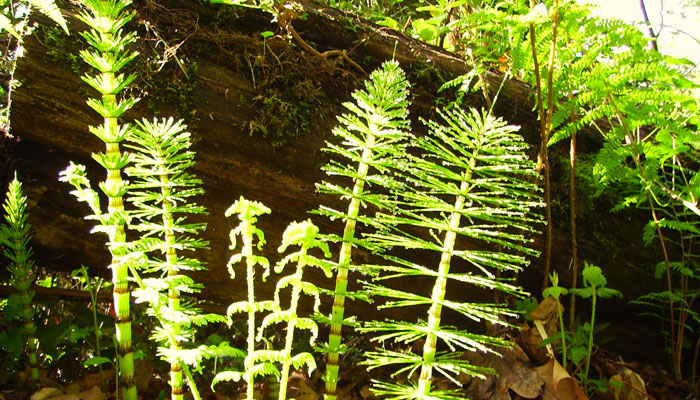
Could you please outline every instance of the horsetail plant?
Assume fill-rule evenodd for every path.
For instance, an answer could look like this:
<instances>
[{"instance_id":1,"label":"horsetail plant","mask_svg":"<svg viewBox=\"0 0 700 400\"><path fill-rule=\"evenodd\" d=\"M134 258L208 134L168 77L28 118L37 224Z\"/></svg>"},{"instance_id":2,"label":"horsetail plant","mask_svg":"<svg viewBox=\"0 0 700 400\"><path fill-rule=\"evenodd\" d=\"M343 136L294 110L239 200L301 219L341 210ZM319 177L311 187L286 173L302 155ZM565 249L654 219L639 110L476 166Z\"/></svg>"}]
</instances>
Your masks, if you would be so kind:
<instances>
[{"instance_id":1,"label":"horsetail plant","mask_svg":"<svg viewBox=\"0 0 700 400\"><path fill-rule=\"evenodd\" d=\"M23 195L22 185L16 176L9 185L4 205L5 214L4 218L6 222L0 229L1 240L4 247L3 253L10 261L8 268L11 274L12 285L20 292L16 295L22 310L20 314L24 324L25 345L29 363L31 380L35 385L39 383L38 358L37 352L38 344L34 319L35 310L31 304L35 293L30 289L36 277L36 272L32 258L32 250L30 246L31 236L30 232L31 226L27 221L27 197Z\"/></svg>"},{"instance_id":2,"label":"horsetail plant","mask_svg":"<svg viewBox=\"0 0 700 400\"><path fill-rule=\"evenodd\" d=\"M278 250L281 254L290 246L299 246L299 250L285 256L274 268L276 273L281 273L286 265L292 262L296 262L296 268L293 274L281 278L277 283L274 298L275 311L265 316L258 332L257 340L261 340L264 329L274 323L287 322L284 350L260 350L255 352L254 362L263 361L281 363L280 382L278 400L286 400L289 373L292 366L298 369L306 365L309 374L317 367L312 355L307 352L302 352L292 356L295 328L311 331L310 344L314 343L318 333L318 326L311 318L299 317L297 313L298 305L302 293L314 297L314 310L318 310L320 303L320 289L313 284L302 279L305 266L311 266L321 268L328 278L332 277L332 262L309 254L309 250L316 248L320 249L326 257L330 257L329 245L319 238L319 229L309 220L301 222L293 222L286 229L283 235L282 243ZM280 294L283 289L291 286L291 297L289 309L282 310L280 304Z\"/></svg>"},{"instance_id":3,"label":"horsetail plant","mask_svg":"<svg viewBox=\"0 0 700 400\"><path fill-rule=\"evenodd\" d=\"M86 218L97 220L98 224L93 230L105 233L109 236L108 248L111 254L111 264L113 289L118 360L120 371L120 380L124 386L123 395L124 400L137 400L137 390L134 375L134 359L131 341L130 295L128 278L130 265L124 260L128 253L125 230L128 217L123 204L123 197L127 191L128 183L122 179L121 171L129 162L130 156L120 150L120 143L126 138L129 128L127 124L120 124L118 119L139 100L125 95L120 100L117 95L136 78L133 74L125 75L118 72L136 57L137 53L129 51L125 48L135 40L135 33L124 33L122 29L135 15L123 10L131 4L131 0L84 0L84 8L77 17L91 28L81 34L92 48L80 52L81 58L98 72L93 74L87 73L81 78L99 93L101 97L89 99L87 104L104 118L102 124L89 127L90 132L103 141L106 146L105 152L93 153L93 158L108 171L106 180L98 185L108 200L107 212L103 214L98 193L92 189L86 175L84 166L72 164L61 175L61 180L72 183L76 189L73 193L79 200L89 202L93 215Z\"/></svg>"},{"instance_id":4,"label":"horsetail plant","mask_svg":"<svg viewBox=\"0 0 700 400\"><path fill-rule=\"evenodd\" d=\"M186 222L187 216L207 213L205 208L189 202L190 197L203 194L201 181L187 171L194 163L194 152L190 151L191 135L181 121L168 118L151 122L147 120L137 121L137 126L132 129L126 146L133 150L133 166L126 169L127 174L133 179L128 198L135 206L132 217L131 229L142 232L143 236L136 248L152 253L160 252L165 258L149 257L143 272L156 274L161 277L137 278L140 288L133 292L138 302L148 302L150 306L148 312L157 318L161 325L155 331L152 338L163 345L159 349L160 356L170 363L171 399L180 400L184 397L183 372L187 377L188 385L195 396L198 391L188 369L188 365L198 365L202 358L207 357L207 348L185 349L182 342L193 342L194 336L192 325L200 326L211 322L224 320L222 316L211 314L201 314L199 310L182 301L181 292L193 293L201 289L185 272L205 269L199 260L182 256L181 252L207 248L209 243L195 237L206 228L206 224Z\"/></svg>"},{"instance_id":5,"label":"horsetail plant","mask_svg":"<svg viewBox=\"0 0 700 400\"><path fill-rule=\"evenodd\" d=\"M353 299L358 295L348 291L349 272L352 268L352 247L357 244L355 237L356 225L358 221L367 223L367 218L360 215L360 207L370 204L381 209L386 201L386 195L373 193L368 189L373 185L386 188L393 186L391 175L386 173L388 167L394 164L393 158L403 153L402 141L407 137L408 121L408 83L403 72L396 61L388 61L370 75L364 90L357 90L352 95L355 101L343 104L349 112L337 118L341 124L333 130L333 134L343 140L341 145L327 143L327 151L347 160L346 164L334 160L324 167L327 174L351 179L353 186L347 187L325 182L317 185L319 192L330 193L350 200L346 211L342 212L325 207L320 207L320 213L334 219L339 219L346 222L342 236L330 236L332 240L341 243L338 259L332 313L328 320L330 327L329 341L326 348L327 362L325 376L325 400L335 400L339 374L339 357L344 350L341 333L343 325L353 325L352 319L344 319L346 297Z\"/></svg>"},{"instance_id":6,"label":"horsetail plant","mask_svg":"<svg viewBox=\"0 0 700 400\"><path fill-rule=\"evenodd\" d=\"M496 278L496 271L518 271L528 263L526 256L537 254L526 246L526 233L534 232L533 224L540 222L540 217L530 213L542 203L535 197L539 189L526 179L536 176L535 164L525 156L526 145L513 126L509 126L489 113L455 109L439 112L447 125L428 121L429 135L413 140L413 145L424 154L418 156L408 155L402 167L404 180L412 188L398 191L397 210L393 215L376 215L392 230L369 235L368 239L379 245L391 248L434 252L437 268L431 268L393 255L390 251L386 256L393 264L382 268L374 282L401 277L434 279L431 296L390 288L378 283L366 283L365 287L371 295L390 298L379 308L417 306L428 306L427 321L377 321L366 324L362 331L378 333L375 341L393 340L400 343L413 343L424 339L421 355L385 349L368 353L364 363L371 369L391 365L398 367L394 375L408 373L407 383L374 382L374 393L393 399L456 399L462 397L457 389L438 390L432 386L434 373L438 372L459 386L455 374L463 373L479 378L492 370L472 364L461 356L462 351L496 352L491 347L507 347L509 342L493 337L475 334L441 324L442 309L446 308L475 321L488 321L495 324L507 324L501 318L517 315L503 305L453 301L446 298L448 282L452 285L472 285L478 288L522 295L522 291L506 278ZM460 248L469 240L473 246ZM453 266L465 271L454 272ZM417 382L414 375L420 369Z\"/></svg>"},{"instance_id":7,"label":"horsetail plant","mask_svg":"<svg viewBox=\"0 0 700 400\"><path fill-rule=\"evenodd\" d=\"M263 268L263 281L270 273L270 262L263 256L254 254L254 248L261 252L265 243L264 232L256 226L257 218L261 215L268 214L272 211L260 202L250 201L242 197L224 213L228 217L236 213L240 221L239 225L230 232L231 250L236 249L238 241L236 237L240 236L242 242L240 252L232 255L227 265L231 279L235 279L235 265L245 260L246 267L247 299L230 305L227 310L228 321L229 327L233 322L231 316L238 313L247 313L247 350L244 362L244 371L225 371L217 374L212 382L212 387L222 381L238 381L242 378L247 384L246 400L254 400L254 383L257 376L273 375L279 378L280 371L273 363L264 360L260 363L256 363L256 327L256 314L265 311L273 311L277 309L273 301L266 301L256 302L254 287L256 265ZM254 243L257 238L257 244Z\"/></svg>"}]
</instances>

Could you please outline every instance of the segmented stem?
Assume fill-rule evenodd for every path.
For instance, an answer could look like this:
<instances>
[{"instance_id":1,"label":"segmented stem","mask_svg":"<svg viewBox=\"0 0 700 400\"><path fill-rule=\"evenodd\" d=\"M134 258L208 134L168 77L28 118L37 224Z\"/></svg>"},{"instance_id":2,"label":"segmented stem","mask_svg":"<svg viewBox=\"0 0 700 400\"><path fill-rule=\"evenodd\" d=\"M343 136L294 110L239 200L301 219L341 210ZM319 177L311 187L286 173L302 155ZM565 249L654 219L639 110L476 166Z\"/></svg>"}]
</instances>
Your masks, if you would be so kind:
<instances>
[{"instance_id":1,"label":"segmented stem","mask_svg":"<svg viewBox=\"0 0 700 400\"><path fill-rule=\"evenodd\" d=\"M352 256L352 241L355 235L356 227L356 220L360 207L360 201L369 167L368 163L373 154L372 147L375 142L375 135L368 135L366 148L362 151L362 158L357 170L357 176L353 189L353 196L348 208L342 243L338 262L331 319L325 382L325 400L336 400L337 385L339 378L339 352L342 340L342 328L345 310L344 306L348 283L348 274ZM375 127L369 130L376 131Z\"/></svg>"},{"instance_id":2,"label":"segmented stem","mask_svg":"<svg viewBox=\"0 0 700 400\"><path fill-rule=\"evenodd\" d=\"M117 353L119 358L120 380L124 387L122 396L126 400L137 400L137 392L134 374L134 361L132 345L130 307L129 266L124 260L127 252L125 229L126 215L123 203L123 196L127 189L127 182L122 180L121 169L128 163L129 157L120 151L120 142L124 140L126 129L119 124L118 118L136 103L137 99L127 98L120 102L116 95L129 83L133 80L133 76L126 77L116 73L134 58L136 54L125 51L125 46L134 41L133 35L124 35L121 29L134 15L122 11L132 2L128 0L101 1L97 0L85 0L86 10L77 16L92 29L82 34L94 49L81 51L81 56L87 63L98 71L96 75L85 74L82 79L100 93L100 99L92 99L87 103L103 117L103 125L90 128L91 132L97 136L105 143L106 149L105 153L92 155L107 171L106 181L101 184L102 191L108 198L108 206L107 215L99 215L100 219L109 237L109 249L111 256L110 268L112 273L116 336L118 343Z\"/></svg>"}]
</instances>

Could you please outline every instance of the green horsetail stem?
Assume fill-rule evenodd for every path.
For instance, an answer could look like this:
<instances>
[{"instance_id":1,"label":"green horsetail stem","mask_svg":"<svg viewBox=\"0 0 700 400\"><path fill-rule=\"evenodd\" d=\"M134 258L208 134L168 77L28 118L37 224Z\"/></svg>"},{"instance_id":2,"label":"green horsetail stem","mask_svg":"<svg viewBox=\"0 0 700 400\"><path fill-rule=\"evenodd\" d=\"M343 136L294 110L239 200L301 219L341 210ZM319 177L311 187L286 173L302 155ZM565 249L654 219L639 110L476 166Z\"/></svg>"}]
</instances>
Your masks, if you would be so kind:
<instances>
[{"instance_id":1,"label":"green horsetail stem","mask_svg":"<svg viewBox=\"0 0 700 400\"><path fill-rule=\"evenodd\" d=\"M117 94L134 80L134 75L125 76L117 73L137 55L124 49L135 40L134 34L123 34L122 27L133 18L134 14L122 11L131 4L131 0L84 0L84 10L77 16L91 28L81 34L92 48L81 51L81 56L85 62L98 71L95 75L87 74L81 78L100 93L101 97L88 100L88 105L104 118L102 125L90 127L90 131L105 143L106 149L104 153L93 154L93 158L107 170L106 180L99 186L108 199L107 214L97 216L103 226L100 230L108 234L109 238L108 247L112 257L111 264L113 289L116 335L118 346L119 378L123 388L123 399L128 400L137 400L137 391L134 373L134 360L131 329L129 275L129 267L124 258L128 253L124 226L128 217L122 200L129 184L122 180L121 171L129 162L129 155L120 151L120 142L125 139L128 126L119 124L118 118L132 107L138 100L134 98L117 99Z\"/></svg>"},{"instance_id":2,"label":"green horsetail stem","mask_svg":"<svg viewBox=\"0 0 700 400\"><path fill-rule=\"evenodd\" d=\"M22 185L16 176L9 185L4 205L5 214L4 218L6 222L0 229L4 248L3 253L11 262L8 268L12 275L12 283L19 292L18 296L22 308L21 317L23 321L26 350L29 363L31 380L36 386L39 382L38 359L37 351L38 343L36 336L36 327L34 323L35 310L32 304L34 293L30 288L36 277L30 244L31 238L30 230L31 226L27 221L28 216L26 211L27 203L27 197L23 195Z\"/></svg>"},{"instance_id":3,"label":"green horsetail stem","mask_svg":"<svg viewBox=\"0 0 700 400\"><path fill-rule=\"evenodd\" d=\"M194 338L194 333L190 327L198 316L205 319L195 324L200 325L211 320L211 315L200 315L198 310L181 304L181 291L196 292L200 288L182 271L204 269L199 261L181 256L178 251L189 251L207 247L207 242L192 238L207 226L201 223L186 223L186 215L207 213L205 209L189 202L189 198L203 193L200 180L186 172L194 163L194 153L188 150L191 146L190 134L180 120L169 118L151 122L146 120L138 121L129 138L128 147L133 150L134 165L126 170L127 174L134 179L129 194L129 201L134 203L136 209L132 214L132 219L139 221L129 226L133 229L144 233L140 242L141 248L155 250L165 254L165 261L150 257L146 264L148 272L157 272L162 276L138 280L139 288L134 294L138 301L146 301L150 304L149 313L157 318L164 331L151 336L154 340L165 343L159 350L163 358L170 363L171 399L178 400L184 399L184 382L186 377L195 399L198 391L193 380L187 377L187 365L182 361L183 341L191 342Z\"/></svg>"},{"instance_id":4,"label":"green horsetail stem","mask_svg":"<svg viewBox=\"0 0 700 400\"><path fill-rule=\"evenodd\" d=\"M428 306L427 320L409 321L369 321L360 330L375 334L374 341L390 340L416 348L415 343L424 340L421 354L380 349L366 353L363 363L372 368L391 366L396 368L395 374L406 374L406 380L395 384L373 380L373 393L394 400L422 399L453 400L464 396L459 389L439 389L433 386L435 372L439 373L458 386L457 374L483 378L493 370L473 364L461 356L464 351L496 352L492 347L508 347L508 342L498 338L467 332L441 323L443 309L447 308L472 320L506 324L502 318L517 315L503 305L452 301L447 298L447 285L469 285L523 296L523 291L506 279L496 278L495 271L518 271L528 263L526 256L537 254L525 245L531 240L524 233L536 231L531 225L539 222L539 217L532 210L542 205L535 197L537 187L524 178L537 175L533 164L524 152L526 145L517 134L517 128L509 126L487 113L467 112L455 108L447 111L437 110L447 124L428 123L429 135L414 138L411 143L421 154L407 154L397 173L405 185L394 187L397 208L393 214L378 213L376 218L389 229L367 235L367 240L386 249L385 256L389 264L375 267L378 275L364 285L371 296L389 298L380 308ZM421 276L434 281L430 297L381 285L382 280ZM408 250L428 250L441 255L437 269L391 255L394 248ZM485 245L463 250L457 247L459 236ZM452 272L451 263L456 259L470 267L469 272ZM413 374L420 370L417 381ZM449 350L438 351L441 346Z\"/></svg>"},{"instance_id":5,"label":"green horsetail stem","mask_svg":"<svg viewBox=\"0 0 700 400\"><path fill-rule=\"evenodd\" d=\"M464 206L465 196L458 195L454 204L454 210L449 217L449 230L446 232L443 243L444 249L442 252L437 274L431 297L432 304L428 312L428 332L423 349L423 363L418 385L418 393L429 397L431 391L431 387L433 376L433 364L435 360L437 337L436 332L440 331L442 304L445 298L448 278L451 265L452 253L455 247L455 243L457 236L456 232L460 226L461 213ZM468 171L461 184L460 193L465 193L468 189L471 175Z\"/></svg>"},{"instance_id":6,"label":"green horsetail stem","mask_svg":"<svg viewBox=\"0 0 700 400\"><path fill-rule=\"evenodd\" d=\"M344 197L351 193L346 214L321 209L321 213L334 218L342 218L345 223L338 260L328 342L326 371L324 375L325 387L324 400L335 400L337 396L337 386L339 379L339 361L342 345L342 327L346 322L344 317L350 268L352 264L352 249L354 245L356 228L361 206L368 203L382 208L383 198L366 190L366 183L379 183L383 186L389 186L390 178L382 175L381 171L391 163L391 158L401 153L402 148L400 144L407 134L403 131L408 128L407 113L408 83L403 72L396 62L391 61L383 64L379 69L372 73L363 90L359 90L353 93L355 102L344 104L349 113L338 118L341 125L334 129L333 134L343 140L342 146L328 144L328 151L357 163L355 167L341 168L339 164L330 164L325 169L329 175L338 175L350 178L354 182L351 190L326 183L319 184L319 191L331 193Z\"/></svg>"}]
</instances>

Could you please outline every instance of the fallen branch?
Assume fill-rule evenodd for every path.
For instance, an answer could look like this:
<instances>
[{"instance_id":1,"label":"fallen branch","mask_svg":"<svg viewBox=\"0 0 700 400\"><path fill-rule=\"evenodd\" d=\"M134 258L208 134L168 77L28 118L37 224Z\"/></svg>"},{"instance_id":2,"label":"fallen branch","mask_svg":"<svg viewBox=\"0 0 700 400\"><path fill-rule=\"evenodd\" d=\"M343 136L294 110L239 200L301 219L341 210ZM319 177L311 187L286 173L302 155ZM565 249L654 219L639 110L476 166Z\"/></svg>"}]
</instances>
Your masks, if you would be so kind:
<instances>
[{"instance_id":1,"label":"fallen branch","mask_svg":"<svg viewBox=\"0 0 700 400\"><path fill-rule=\"evenodd\" d=\"M33 286L30 290L34 291L34 297L38 299L50 299L74 302L90 302L91 298L89 292L76 289L60 288L49 288L38 286ZM226 306L221 304L210 302L199 304L203 311L213 313L219 313L223 314L226 310ZM0 285L0 298L6 298L13 294L18 293L18 290L12 286L6 285ZM97 303L107 303L112 302L112 292L106 290L97 293Z\"/></svg>"}]
</instances>

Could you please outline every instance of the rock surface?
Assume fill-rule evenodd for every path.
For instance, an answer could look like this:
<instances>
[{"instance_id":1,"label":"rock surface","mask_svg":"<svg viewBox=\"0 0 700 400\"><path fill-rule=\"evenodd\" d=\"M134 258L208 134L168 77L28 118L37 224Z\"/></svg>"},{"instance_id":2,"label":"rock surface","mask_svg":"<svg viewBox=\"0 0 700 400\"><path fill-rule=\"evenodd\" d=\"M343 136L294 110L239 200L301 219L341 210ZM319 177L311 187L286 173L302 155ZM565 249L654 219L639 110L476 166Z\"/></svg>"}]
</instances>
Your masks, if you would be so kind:
<instances>
[{"instance_id":1,"label":"rock surface","mask_svg":"<svg viewBox=\"0 0 700 400\"><path fill-rule=\"evenodd\" d=\"M139 2L138 23L128 26L147 39L141 53L157 57L165 55L163 43L167 43L182 61L198 66L187 74L171 58L166 68L171 85L163 89L183 92L181 105L169 97L145 93L164 115L185 111L196 119L192 130L196 138L197 163L193 173L203 180L207 194L198 201L209 209L207 237L211 249L200 254L210 270L195 276L206 288L204 298L224 303L243 298L244 279L230 280L225 266L229 256L228 231L237 222L222 216L229 205L241 196L262 202L273 210L272 215L259 220L267 236L266 254L274 263L281 234L289 222L311 217L306 213L321 204L342 207L338 200L317 194L313 183L325 178L319 168L327 161L321 150L335 123L335 115L363 75L334 58L330 67L277 37L264 45L259 32L276 30L268 15L250 10L237 10L190 1L167 1L154 10ZM35 38L28 42L28 56L19 63L18 74L23 84L15 93L12 115L12 132L20 141L8 146L12 169L18 170L30 200L31 221L34 227L37 264L50 269L71 270L83 264L91 266L93 272L108 276L104 235L90 235L91 224L81 219L88 209L70 197L68 185L57 182L58 173L72 161L87 164L94 184L104 176L88 154L102 150L101 143L87 131L87 125L97 123L97 116L84 104L87 87L70 68L75 66L65 55L83 46L74 41L80 25L74 22L71 27L74 33L58 56L50 54ZM369 71L394 54L408 72L414 87L414 103L411 112L418 128L417 116L432 118L438 76L452 77L466 70L465 64L456 57L392 31L380 29L367 22L307 1L301 2L307 17L292 22L304 39L321 51L342 50ZM291 139L281 146L260 135L251 135L251 123L260 104L260 86L269 58L259 59L261 49L272 52L291 52L302 68L317 68L306 72L306 79L320 91L318 99L309 99L310 106L328 109L324 117L311 121L311 133ZM639 249L641 226L647 221L602 220L582 229L580 259L602 264L616 276L610 278L611 288L638 276L655 258ZM522 133L535 149L539 139L528 85L514 80L505 83L495 112L512 123L522 125ZM557 221L552 265L566 277L570 256L567 221ZM540 260L536 260L524 278L533 290L539 283ZM579 151L589 152L599 144L597 136L583 132ZM339 231L342 224L311 216L326 231ZM146 97L129 118L151 115ZM498 88L502 75L488 74L489 83ZM616 241L603 242L595 238L601 230ZM258 296L268 297L273 287L271 281ZM543 240L537 237L534 245L541 249ZM312 279L322 283L326 279L319 274ZM480 106L478 95L468 99ZM610 234L610 229L619 229L620 235ZM635 285L634 292L647 289ZM376 312L373 307L366 307L366 312Z\"/></svg>"}]
</instances>

